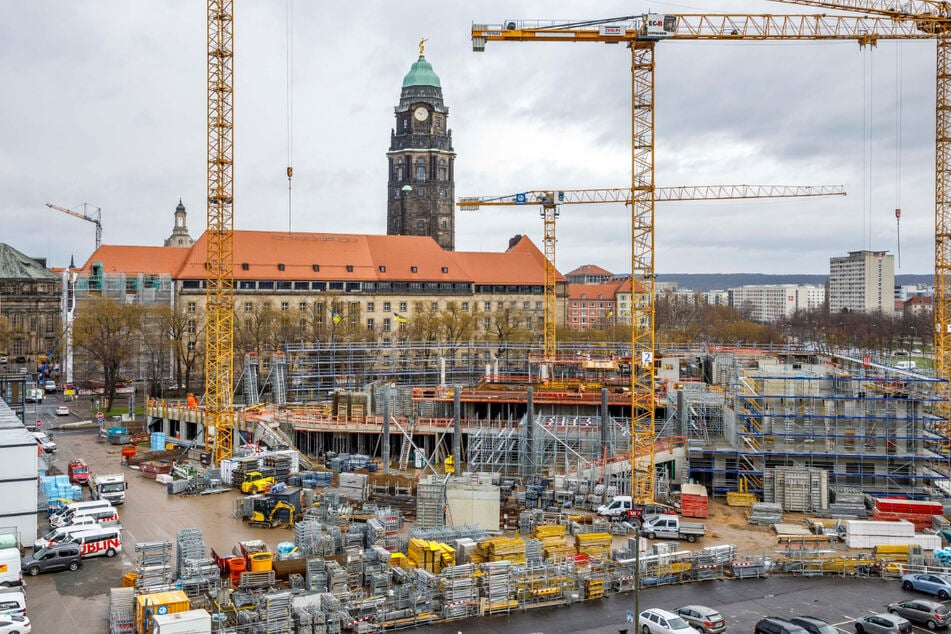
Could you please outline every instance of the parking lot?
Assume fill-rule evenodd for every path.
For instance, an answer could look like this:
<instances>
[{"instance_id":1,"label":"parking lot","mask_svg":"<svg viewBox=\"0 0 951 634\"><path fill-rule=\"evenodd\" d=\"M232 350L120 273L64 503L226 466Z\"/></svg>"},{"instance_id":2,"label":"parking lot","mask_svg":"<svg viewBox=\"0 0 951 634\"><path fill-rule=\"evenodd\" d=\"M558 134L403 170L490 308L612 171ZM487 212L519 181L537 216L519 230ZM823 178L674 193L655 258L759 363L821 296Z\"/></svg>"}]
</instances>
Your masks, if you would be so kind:
<instances>
[{"instance_id":1,"label":"parking lot","mask_svg":"<svg viewBox=\"0 0 951 634\"><path fill-rule=\"evenodd\" d=\"M177 531L182 528L200 528L208 548L230 552L240 539L262 539L271 546L292 539L291 529L253 529L231 516L236 493L187 497L168 495L164 487L119 464L119 448L98 441L96 430L64 431L60 425L77 420L75 416L55 416L59 398L47 398L38 409L45 430L51 431L57 444L56 464L62 471L72 458L83 458L95 473L125 472L129 483L127 502L118 509L123 526L123 552L115 558L98 557L86 561L80 571L55 573L26 578L29 613L37 633L68 632L98 634L108 632L109 588L121 586L122 574L135 568L135 542L168 540L174 547ZM639 597L640 610L652 607L671 609L688 604L703 604L717 609L727 618L727 632L752 632L756 622L764 616L812 615L830 622L844 633L853 634L855 618L884 609L886 604L899 600L926 596L902 590L897 580L859 579L836 577L792 577L775 575L764 579L710 581L687 585L665 586L642 590ZM624 623L626 611L634 609L634 595L630 593L564 607L541 609L418 628L422 632L446 634L485 632L518 632L594 634L614 634L631 626ZM915 634L928 630L915 626Z\"/></svg>"}]
</instances>

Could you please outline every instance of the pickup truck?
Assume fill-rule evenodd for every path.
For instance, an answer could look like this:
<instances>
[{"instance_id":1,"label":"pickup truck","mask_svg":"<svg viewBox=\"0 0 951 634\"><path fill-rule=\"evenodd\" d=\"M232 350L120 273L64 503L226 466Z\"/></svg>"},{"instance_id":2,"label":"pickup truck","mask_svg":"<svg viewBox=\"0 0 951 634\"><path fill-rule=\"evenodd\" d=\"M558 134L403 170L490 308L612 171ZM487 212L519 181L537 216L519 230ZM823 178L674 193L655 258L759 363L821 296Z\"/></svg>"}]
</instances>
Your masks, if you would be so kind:
<instances>
[{"instance_id":1,"label":"pickup truck","mask_svg":"<svg viewBox=\"0 0 951 634\"><path fill-rule=\"evenodd\" d=\"M679 516L666 514L651 517L643 522L640 531L642 535L652 539L660 538L665 539L682 539L692 543L705 535L705 524L698 522L682 522Z\"/></svg>"}]
</instances>

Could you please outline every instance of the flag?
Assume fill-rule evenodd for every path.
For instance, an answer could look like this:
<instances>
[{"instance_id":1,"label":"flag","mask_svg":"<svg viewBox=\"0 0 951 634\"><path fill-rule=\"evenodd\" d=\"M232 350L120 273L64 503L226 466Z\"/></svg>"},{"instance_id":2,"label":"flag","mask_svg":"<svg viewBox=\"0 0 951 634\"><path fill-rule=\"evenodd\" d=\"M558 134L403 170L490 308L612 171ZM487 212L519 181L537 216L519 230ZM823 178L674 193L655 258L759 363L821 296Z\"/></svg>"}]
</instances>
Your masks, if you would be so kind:
<instances>
[{"instance_id":1,"label":"flag","mask_svg":"<svg viewBox=\"0 0 951 634\"><path fill-rule=\"evenodd\" d=\"M333 323L338 323L342 320L342 316L338 313L332 312L331 315Z\"/></svg>"},{"instance_id":2,"label":"flag","mask_svg":"<svg viewBox=\"0 0 951 634\"><path fill-rule=\"evenodd\" d=\"M397 322L400 323L407 323L408 319L403 316L397 313L394 313L394 317Z\"/></svg>"},{"instance_id":3,"label":"flag","mask_svg":"<svg viewBox=\"0 0 951 634\"><path fill-rule=\"evenodd\" d=\"M613 316L613 310L609 310L606 315L607 318L609 318Z\"/></svg>"}]
</instances>

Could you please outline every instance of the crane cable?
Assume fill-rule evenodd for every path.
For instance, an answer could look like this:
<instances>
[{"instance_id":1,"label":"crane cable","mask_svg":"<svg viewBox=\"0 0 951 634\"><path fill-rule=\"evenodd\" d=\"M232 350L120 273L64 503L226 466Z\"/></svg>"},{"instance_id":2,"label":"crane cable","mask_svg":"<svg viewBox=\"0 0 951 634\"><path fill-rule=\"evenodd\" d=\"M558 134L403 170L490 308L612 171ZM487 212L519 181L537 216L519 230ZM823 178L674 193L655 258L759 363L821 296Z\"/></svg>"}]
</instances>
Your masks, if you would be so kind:
<instances>
[{"instance_id":1,"label":"crane cable","mask_svg":"<svg viewBox=\"0 0 951 634\"><path fill-rule=\"evenodd\" d=\"M286 83L287 95L286 99L287 109L287 166L286 171L288 182L288 234L292 229L292 184L293 168L292 164L293 150L293 0L287 0L286 5Z\"/></svg>"},{"instance_id":2,"label":"crane cable","mask_svg":"<svg viewBox=\"0 0 951 634\"><path fill-rule=\"evenodd\" d=\"M901 251L900 234L901 204L902 132L902 109L903 105L902 96L902 47L901 42L896 42L896 63L895 67L896 79L896 142L895 159L896 181L895 187L896 193L896 205L895 205L897 257L898 268L901 268Z\"/></svg>"}]
</instances>

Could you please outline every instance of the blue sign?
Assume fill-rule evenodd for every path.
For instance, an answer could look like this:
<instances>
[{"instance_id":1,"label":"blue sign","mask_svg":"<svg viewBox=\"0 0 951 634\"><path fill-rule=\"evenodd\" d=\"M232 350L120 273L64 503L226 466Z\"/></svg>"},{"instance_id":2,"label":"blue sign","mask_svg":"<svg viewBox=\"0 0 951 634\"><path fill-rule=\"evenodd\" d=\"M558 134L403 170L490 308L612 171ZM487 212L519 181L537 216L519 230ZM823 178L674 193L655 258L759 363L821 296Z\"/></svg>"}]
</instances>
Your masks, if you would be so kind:
<instances>
[{"instance_id":1,"label":"blue sign","mask_svg":"<svg viewBox=\"0 0 951 634\"><path fill-rule=\"evenodd\" d=\"M515 200L516 204L521 205L527 204L526 203L527 197L525 193L520 193L515 195Z\"/></svg>"}]
</instances>

